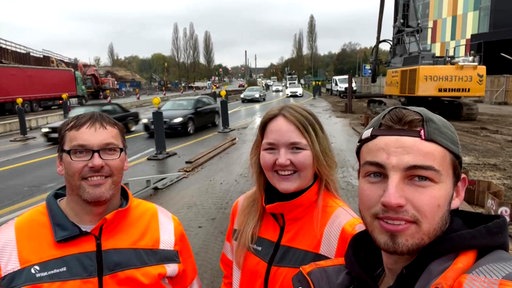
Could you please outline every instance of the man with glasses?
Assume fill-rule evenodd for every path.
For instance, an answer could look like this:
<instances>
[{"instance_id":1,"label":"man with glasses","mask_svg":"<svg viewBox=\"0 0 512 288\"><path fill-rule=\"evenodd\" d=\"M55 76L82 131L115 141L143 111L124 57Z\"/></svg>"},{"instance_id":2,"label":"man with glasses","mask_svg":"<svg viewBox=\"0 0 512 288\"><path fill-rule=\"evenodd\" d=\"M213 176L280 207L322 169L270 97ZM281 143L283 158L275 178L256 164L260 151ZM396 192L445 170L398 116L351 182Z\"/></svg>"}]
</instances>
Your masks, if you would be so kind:
<instances>
[{"instance_id":1,"label":"man with glasses","mask_svg":"<svg viewBox=\"0 0 512 288\"><path fill-rule=\"evenodd\" d=\"M161 207L147 201L133 197L129 189L122 184L123 173L128 169L125 133L123 126L108 115L100 112L88 112L66 120L59 129L59 143L57 151L57 173L65 178L65 186L50 193L45 202L0 227L0 287L57 287L201 287L192 250L184 230L178 218Z\"/></svg>"}]
</instances>

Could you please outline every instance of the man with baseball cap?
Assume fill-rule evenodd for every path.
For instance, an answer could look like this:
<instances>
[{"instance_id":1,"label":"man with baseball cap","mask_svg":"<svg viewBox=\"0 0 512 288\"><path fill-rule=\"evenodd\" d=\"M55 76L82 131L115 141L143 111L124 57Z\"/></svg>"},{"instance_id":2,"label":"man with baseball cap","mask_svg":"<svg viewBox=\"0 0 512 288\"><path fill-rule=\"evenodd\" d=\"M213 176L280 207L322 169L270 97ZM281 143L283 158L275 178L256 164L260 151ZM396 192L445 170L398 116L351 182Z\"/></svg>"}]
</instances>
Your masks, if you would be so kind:
<instances>
[{"instance_id":1,"label":"man with baseball cap","mask_svg":"<svg viewBox=\"0 0 512 288\"><path fill-rule=\"evenodd\" d=\"M507 222L504 217L459 210L469 180L462 172L462 161L460 145L455 128L443 118L423 108L398 106L387 109L372 120L361 135L356 150L359 166L358 176L359 212L367 229L352 237L344 259L333 259L304 266L292 280L295 287L512 287L512 256L507 252L509 248Z\"/></svg>"}]
</instances>

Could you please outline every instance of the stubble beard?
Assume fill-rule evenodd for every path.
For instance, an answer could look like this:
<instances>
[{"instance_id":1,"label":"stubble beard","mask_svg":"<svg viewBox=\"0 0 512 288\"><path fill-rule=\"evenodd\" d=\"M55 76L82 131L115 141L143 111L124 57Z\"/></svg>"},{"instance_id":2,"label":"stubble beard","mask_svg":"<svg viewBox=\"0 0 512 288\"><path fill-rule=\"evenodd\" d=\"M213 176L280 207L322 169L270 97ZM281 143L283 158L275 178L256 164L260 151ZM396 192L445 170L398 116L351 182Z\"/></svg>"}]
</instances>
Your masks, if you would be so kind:
<instances>
[{"instance_id":1,"label":"stubble beard","mask_svg":"<svg viewBox=\"0 0 512 288\"><path fill-rule=\"evenodd\" d=\"M381 228L367 227L368 231L376 244L382 251L392 255L404 256L411 255L416 255L424 247L444 232L449 222L450 217L449 213L450 209L446 209L439 219L439 223L430 230L423 232L426 234L419 236L413 236L414 238L398 234L379 231L373 231ZM416 224L421 226L421 222L419 219ZM363 216L363 222L367 223L364 218ZM373 216L369 216L371 217L376 218Z\"/></svg>"},{"instance_id":2,"label":"stubble beard","mask_svg":"<svg viewBox=\"0 0 512 288\"><path fill-rule=\"evenodd\" d=\"M85 202L91 205L95 206L104 205L104 204L109 202L113 197L114 193L114 189L111 187L100 189L92 189L89 187L84 187L82 186L80 190L80 198Z\"/></svg>"}]
</instances>

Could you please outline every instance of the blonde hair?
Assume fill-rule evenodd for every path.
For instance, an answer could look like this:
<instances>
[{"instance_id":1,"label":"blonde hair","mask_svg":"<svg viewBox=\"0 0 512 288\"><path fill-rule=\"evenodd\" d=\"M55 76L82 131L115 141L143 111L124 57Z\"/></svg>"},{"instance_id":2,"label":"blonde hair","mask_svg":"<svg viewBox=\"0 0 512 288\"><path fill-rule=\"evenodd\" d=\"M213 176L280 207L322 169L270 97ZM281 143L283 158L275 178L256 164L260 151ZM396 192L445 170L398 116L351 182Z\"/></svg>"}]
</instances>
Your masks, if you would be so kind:
<instances>
[{"instance_id":1,"label":"blonde hair","mask_svg":"<svg viewBox=\"0 0 512 288\"><path fill-rule=\"evenodd\" d=\"M264 213L264 191L268 181L260 164L260 152L263 139L267 127L271 121L280 116L283 117L296 127L307 141L310 147L313 157L313 164L315 168L315 173L319 182L320 192L326 190L338 196L339 195L338 182L336 174L337 164L335 156L332 149L330 141L319 119L313 112L298 104L290 103L272 108L263 116L250 152L250 165L255 183L255 187L244 195L244 199L238 209L237 223L235 228L237 231L234 237L237 242L235 250L235 260L239 267L241 266L244 254L249 250L256 239L261 221Z\"/></svg>"}]
</instances>

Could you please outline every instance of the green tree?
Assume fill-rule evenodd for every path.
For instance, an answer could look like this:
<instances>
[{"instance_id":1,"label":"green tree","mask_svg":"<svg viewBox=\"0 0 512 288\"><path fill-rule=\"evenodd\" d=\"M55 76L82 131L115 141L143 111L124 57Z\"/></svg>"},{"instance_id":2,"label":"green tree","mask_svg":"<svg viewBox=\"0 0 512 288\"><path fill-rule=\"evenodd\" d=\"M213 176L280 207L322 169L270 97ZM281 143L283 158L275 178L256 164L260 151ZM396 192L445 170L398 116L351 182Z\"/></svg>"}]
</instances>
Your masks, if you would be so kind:
<instances>
[{"instance_id":1,"label":"green tree","mask_svg":"<svg viewBox=\"0 0 512 288\"><path fill-rule=\"evenodd\" d=\"M124 57L122 61L118 61L118 66L121 67L122 67L130 71L137 71L141 60L139 56L133 55L132 56Z\"/></svg>"}]
</instances>

